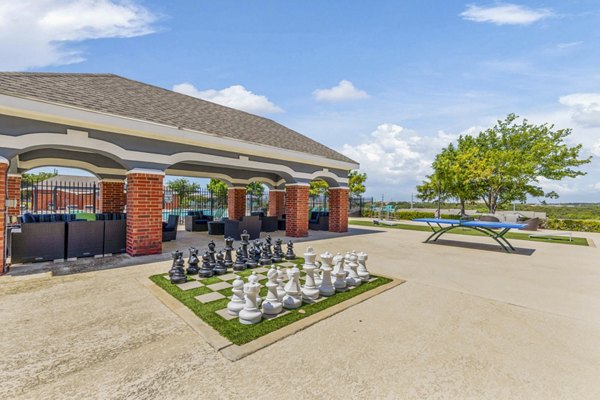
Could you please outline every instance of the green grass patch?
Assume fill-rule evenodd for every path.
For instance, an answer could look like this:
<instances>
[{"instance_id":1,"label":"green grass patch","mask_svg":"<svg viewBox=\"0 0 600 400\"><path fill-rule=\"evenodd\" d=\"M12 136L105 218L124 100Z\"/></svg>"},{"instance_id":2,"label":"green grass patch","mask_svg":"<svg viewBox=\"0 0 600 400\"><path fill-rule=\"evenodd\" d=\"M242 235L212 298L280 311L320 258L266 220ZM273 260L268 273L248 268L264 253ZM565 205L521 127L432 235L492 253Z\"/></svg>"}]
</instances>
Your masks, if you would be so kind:
<instances>
[{"instance_id":1,"label":"green grass patch","mask_svg":"<svg viewBox=\"0 0 600 400\"><path fill-rule=\"evenodd\" d=\"M504 238L539 242L554 243L571 245L588 246L587 238L576 237L572 237L572 241L569 241L569 238L564 236L552 236L551 238L529 237L529 233L508 232ZM426 225L401 224L391 226L387 225L375 225L372 221L356 220L349 220L349 225L368 226L380 228L410 230L415 231L432 232L430 227ZM485 234L468 228L459 228L446 233L449 234L455 234L475 236L486 236Z\"/></svg>"},{"instance_id":2,"label":"green grass patch","mask_svg":"<svg viewBox=\"0 0 600 400\"><path fill-rule=\"evenodd\" d=\"M315 304L304 304L296 310L291 310L288 314L269 320L263 320L259 323L254 325L242 325L237 318L229 321L224 319L215 312L226 307L230 299L223 299L204 304L197 301L195 297L202 294L211 293L210 289L202 287L185 291L172 284L164 277L164 273L152 276L149 279L186 306L200 318L233 343L239 345L247 343L269 333L337 304L392 281L388 278L374 276L375 280L365 283L347 292L338 293ZM231 289L224 289L219 292L225 295L231 295ZM264 286L260 292L262 297L266 296L267 290Z\"/></svg>"}]
</instances>

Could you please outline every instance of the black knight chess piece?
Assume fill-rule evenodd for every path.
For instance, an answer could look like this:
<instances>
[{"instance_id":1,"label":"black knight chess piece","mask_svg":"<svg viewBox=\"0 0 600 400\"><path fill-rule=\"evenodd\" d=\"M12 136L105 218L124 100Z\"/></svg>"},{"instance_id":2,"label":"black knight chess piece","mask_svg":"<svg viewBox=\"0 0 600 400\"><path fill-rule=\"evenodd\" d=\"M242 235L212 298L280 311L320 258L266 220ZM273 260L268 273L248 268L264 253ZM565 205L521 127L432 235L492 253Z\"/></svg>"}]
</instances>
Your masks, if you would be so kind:
<instances>
[{"instance_id":1,"label":"black knight chess piece","mask_svg":"<svg viewBox=\"0 0 600 400\"><path fill-rule=\"evenodd\" d=\"M290 239L287 244L287 251L285 257L286 260L295 260L296 258L296 256L293 250L293 243Z\"/></svg>"},{"instance_id":2,"label":"black knight chess piece","mask_svg":"<svg viewBox=\"0 0 600 400\"><path fill-rule=\"evenodd\" d=\"M210 257L208 252L205 252L202 256L202 266L199 272L199 277L204 278L209 278L213 276L213 268L211 268L210 263Z\"/></svg>"},{"instance_id":3,"label":"black knight chess piece","mask_svg":"<svg viewBox=\"0 0 600 400\"><path fill-rule=\"evenodd\" d=\"M268 257L271 258L273 257L272 246L272 239L270 235L267 235L266 239L265 237L265 242L264 246L266 247Z\"/></svg>"},{"instance_id":4,"label":"black knight chess piece","mask_svg":"<svg viewBox=\"0 0 600 400\"><path fill-rule=\"evenodd\" d=\"M226 268L232 268L233 264L232 253L233 249L233 245L234 239L230 237L229 237L225 239L225 258L224 263Z\"/></svg>"},{"instance_id":5,"label":"black knight chess piece","mask_svg":"<svg viewBox=\"0 0 600 400\"><path fill-rule=\"evenodd\" d=\"M198 274L199 270L199 266L198 249L192 247L189 249L190 255L189 254L187 273L189 275L193 275Z\"/></svg>"},{"instance_id":6,"label":"black knight chess piece","mask_svg":"<svg viewBox=\"0 0 600 400\"><path fill-rule=\"evenodd\" d=\"M254 247L254 259L258 264L259 262L261 257L262 249L262 244L259 240L255 240L253 245Z\"/></svg>"},{"instance_id":7,"label":"black knight chess piece","mask_svg":"<svg viewBox=\"0 0 600 400\"><path fill-rule=\"evenodd\" d=\"M217 275L222 275L227 273L227 268L225 265L224 256L225 258L223 251L219 251L216 255L216 266L213 272Z\"/></svg>"},{"instance_id":8,"label":"black knight chess piece","mask_svg":"<svg viewBox=\"0 0 600 400\"><path fill-rule=\"evenodd\" d=\"M243 249L239 248L236 251L236 260L234 265L233 266L233 270L236 271L242 271L246 269L246 265L244 261L242 250Z\"/></svg>"}]
</instances>

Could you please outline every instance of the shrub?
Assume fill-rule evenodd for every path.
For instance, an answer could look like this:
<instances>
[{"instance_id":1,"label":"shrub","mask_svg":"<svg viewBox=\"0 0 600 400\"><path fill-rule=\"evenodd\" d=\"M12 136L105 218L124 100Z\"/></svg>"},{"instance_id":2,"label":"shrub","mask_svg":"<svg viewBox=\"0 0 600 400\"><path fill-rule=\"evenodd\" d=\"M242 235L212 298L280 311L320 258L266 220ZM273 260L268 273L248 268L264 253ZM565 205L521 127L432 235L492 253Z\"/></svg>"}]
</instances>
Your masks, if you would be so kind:
<instances>
[{"instance_id":1,"label":"shrub","mask_svg":"<svg viewBox=\"0 0 600 400\"><path fill-rule=\"evenodd\" d=\"M560 230L574 231L587 232L600 232L600 221L588 220L562 219L547 219L544 225L545 229Z\"/></svg>"}]
</instances>

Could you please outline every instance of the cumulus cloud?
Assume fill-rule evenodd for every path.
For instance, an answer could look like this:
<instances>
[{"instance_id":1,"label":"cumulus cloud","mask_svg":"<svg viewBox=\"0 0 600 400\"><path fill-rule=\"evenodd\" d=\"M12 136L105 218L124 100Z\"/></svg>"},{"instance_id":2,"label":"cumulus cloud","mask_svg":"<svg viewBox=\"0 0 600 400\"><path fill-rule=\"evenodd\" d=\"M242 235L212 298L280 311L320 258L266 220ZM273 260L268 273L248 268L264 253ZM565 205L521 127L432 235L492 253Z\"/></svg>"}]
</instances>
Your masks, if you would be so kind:
<instances>
[{"instance_id":1,"label":"cumulus cloud","mask_svg":"<svg viewBox=\"0 0 600 400\"><path fill-rule=\"evenodd\" d=\"M492 23L498 25L528 25L553 15L550 10L541 8L534 9L519 5L507 3L508 4L498 4L490 6L483 6L469 5L460 15L464 19L476 22L481 22Z\"/></svg>"},{"instance_id":2,"label":"cumulus cloud","mask_svg":"<svg viewBox=\"0 0 600 400\"><path fill-rule=\"evenodd\" d=\"M313 92L313 95L317 101L339 102L346 101L353 101L368 98L369 96L365 91L357 89L352 82L345 80L341 80L338 85L328 89L318 89Z\"/></svg>"},{"instance_id":3,"label":"cumulus cloud","mask_svg":"<svg viewBox=\"0 0 600 400\"><path fill-rule=\"evenodd\" d=\"M573 121L581 125L589 127L600 127L600 93L576 93L568 95L559 98L560 103L568 107L570 107L573 113L572 116Z\"/></svg>"},{"instance_id":4,"label":"cumulus cloud","mask_svg":"<svg viewBox=\"0 0 600 400\"><path fill-rule=\"evenodd\" d=\"M83 51L76 47L77 43L87 40L105 38L127 38L149 34L154 31L152 25L156 18L150 11L132 1L104 0L21 0L17 1L3 1L0 6L0 70L23 70L53 65L62 65L80 62L85 59Z\"/></svg>"},{"instance_id":5,"label":"cumulus cloud","mask_svg":"<svg viewBox=\"0 0 600 400\"><path fill-rule=\"evenodd\" d=\"M180 93L210 101L218 104L252 113L279 113L284 111L266 98L266 96L254 94L241 85L235 85L219 90L210 89L202 91L197 89L195 86L189 83L183 83L174 85L173 90Z\"/></svg>"},{"instance_id":6,"label":"cumulus cloud","mask_svg":"<svg viewBox=\"0 0 600 400\"><path fill-rule=\"evenodd\" d=\"M344 144L340 151L347 156L359 162L361 171L367 172L370 188L383 189L389 185L400 185L401 189L407 192L414 190L414 186L422 181L431 171L431 164L437 152L443 147L458 137L441 131L434 136L421 136L414 132L396 124L386 123L380 125L360 143L356 145Z\"/></svg>"}]
</instances>

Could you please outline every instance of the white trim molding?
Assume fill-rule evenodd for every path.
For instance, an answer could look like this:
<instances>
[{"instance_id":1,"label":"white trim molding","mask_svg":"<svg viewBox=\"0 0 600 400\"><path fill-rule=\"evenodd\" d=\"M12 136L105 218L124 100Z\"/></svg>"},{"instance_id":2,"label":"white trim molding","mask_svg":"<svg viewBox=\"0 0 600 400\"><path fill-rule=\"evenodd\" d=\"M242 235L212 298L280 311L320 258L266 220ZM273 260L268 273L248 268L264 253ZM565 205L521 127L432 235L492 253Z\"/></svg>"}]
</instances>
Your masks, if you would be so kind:
<instances>
[{"instance_id":1,"label":"white trim molding","mask_svg":"<svg viewBox=\"0 0 600 400\"><path fill-rule=\"evenodd\" d=\"M310 187L310 184L308 183L304 183L300 182L298 183L288 183L285 185L286 187L295 186Z\"/></svg>"},{"instance_id":2,"label":"white trim molding","mask_svg":"<svg viewBox=\"0 0 600 400\"><path fill-rule=\"evenodd\" d=\"M156 175L165 176L165 172L160 170L151 169L139 168L135 168L126 172L127 175L132 174L137 174Z\"/></svg>"},{"instance_id":3,"label":"white trim molding","mask_svg":"<svg viewBox=\"0 0 600 400\"><path fill-rule=\"evenodd\" d=\"M0 157L0 163L9 165L10 164L9 160L1 156Z\"/></svg>"},{"instance_id":4,"label":"white trim molding","mask_svg":"<svg viewBox=\"0 0 600 400\"><path fill-rule=\"evenodd\" d=\"M7 176L10 177L16 177L21 178L22 176L22 174L18 173L8 173Z\"/></svg>"},{"instance_id":5,"label":"white trim molding","mask_svg":"<svg viewBox=\"0 0 600 400\"><path fill-rule=\"evenodd\" d=\"M117 179L105 178L99 180L99 183L125 183L125 178L121 179Z\"/></svg>"},{"instance_id":6,"label":"white trim molding","mask_svg":"<svg viewBox=\"0 0 600 400\"><path fill-rule=\"evenodd\" d=\"M329 187L328 190L348 190L349 192L349 187Z\"/></svg>"}]
</instances>

